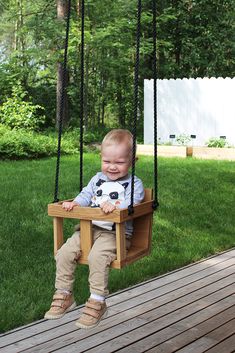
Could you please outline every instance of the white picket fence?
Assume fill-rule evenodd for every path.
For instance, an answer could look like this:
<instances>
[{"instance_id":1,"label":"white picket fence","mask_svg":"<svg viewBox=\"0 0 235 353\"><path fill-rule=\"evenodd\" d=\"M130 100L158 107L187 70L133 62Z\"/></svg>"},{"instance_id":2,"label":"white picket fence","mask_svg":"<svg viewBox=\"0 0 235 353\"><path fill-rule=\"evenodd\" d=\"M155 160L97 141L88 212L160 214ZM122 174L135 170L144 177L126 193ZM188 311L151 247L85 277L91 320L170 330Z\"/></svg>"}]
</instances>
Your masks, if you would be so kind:
<instances>
[{"instance_id":1,"label":"white picket fence","mask_svg":"<svg viewBox=\"0 0 235 353\"><path fill-rule=\"evenodd\" d=\"M220 138L222 135L230 145L235 145L235 78L199 78L195 79L171 79L157 80L157 102L158 124L158 134L159 142L164 143L170 142L177 144L176 140L177 136L184 134L188 136L193 135L197 137L191 140L189 144L196 146L203 146L211 138ZM153 144L153 80L144 80L144 144Z\"/></svg>"}]
</instances>

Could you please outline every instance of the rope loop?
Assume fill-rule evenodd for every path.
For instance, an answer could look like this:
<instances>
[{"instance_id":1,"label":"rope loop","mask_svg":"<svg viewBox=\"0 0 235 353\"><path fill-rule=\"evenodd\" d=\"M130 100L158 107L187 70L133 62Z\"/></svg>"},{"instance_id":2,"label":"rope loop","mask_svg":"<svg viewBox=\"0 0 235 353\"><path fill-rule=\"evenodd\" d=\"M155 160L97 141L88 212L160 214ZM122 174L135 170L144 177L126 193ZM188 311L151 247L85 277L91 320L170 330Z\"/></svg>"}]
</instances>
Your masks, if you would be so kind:
<instances>
[{"instance_id":1,"label":"rope loop","mask_svg":"<svg viewBox=\"0 0 235 353\"><path fill-rule=\"evenodd\" d=\"M132 159L131 190L131 197L130 204L128 208L130 212L134 213L133 203L134 205L134 181L135 173L136 151L136 142L137 128L138 106L138 100L139 68L139 57L141 26L141 11L142 7L141 0L138 0L137 20L136 41L136 57L135 64L134 85L134 104L133 113L134 117L133 124L133 128L132 132L133 138Z\"/></svg>"},{"instance_id":2,"label":"rope loop","mask_svg":"<svg viewBox=\"0 0 235 353\"><path fill-rule=\"evenodd\" d=\"M153 210L156 210L159 206L159 202L157 200L153 200L152 206Z\"/></svg>"},{"instance_id":3,"label":"rope loop","mask_svg":"<svg viewBox=\"0 0 235 353\"><path fill-rule=\"evenodd\" d=\"M85 19L85 7L84 0L82 0L81 3L81 54L80 61L81 69L80 96L80 192L82 191L83 185L83 142L84 122L84 39Z\"/></svg>"},{"instance_id":4,"label":"rope loop","mask_svg":"<svg viewBox=\"0 0 235 353\"><path fill-rule=\"evenodd\" d=\"M159 205L158 198L158 170L157 149L157 68L156 47L156 42L157 38L156 27L156 0L152 0L152 9L153 17L152 21L153 41L153 96L154 128L154 196L153 209L155 210L157 209Z\"/></svg>"},{"instance_id":5,"label":"rope loop","mask_svg":"<svg viewBox=\"0 0 235 353\"><path fill-rule=\"evenodd\" d=\"M59 201L58 197L59 181L60 164L61 150L61 138L62 134L63 116L64 108L65 92L66 80L67 64L67 60L69 33L70 22L71 6L71 0L69 0L68 3L68 9L66 25L66 34L64 48L63 66L62 77L61 87L60 94L60 103L59 112L58 131L58 135L57 156L56 168L55 183L54 200L53 202L55 203Z\"/></svg>"},{"instance_id":6,"label":"rope loop","mask_svg":"<svg viewBox=\"0 0 235 353\"><path fill-rule=\"evenodd\" d=\"M128 214L129 216L133 214L134 214L134 207L131 205L129 205L128 208Z\"/></svg>"}]
</instances>

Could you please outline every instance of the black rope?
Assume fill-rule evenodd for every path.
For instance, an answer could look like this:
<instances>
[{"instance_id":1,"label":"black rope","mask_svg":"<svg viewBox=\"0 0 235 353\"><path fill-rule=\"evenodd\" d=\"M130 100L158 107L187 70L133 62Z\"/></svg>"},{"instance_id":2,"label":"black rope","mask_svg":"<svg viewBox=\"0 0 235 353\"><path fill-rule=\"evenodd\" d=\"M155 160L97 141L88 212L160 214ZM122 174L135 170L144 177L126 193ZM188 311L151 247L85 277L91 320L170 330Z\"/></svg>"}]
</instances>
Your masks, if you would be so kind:
<instances>
[{"instance_id":1,"label":"black rope","mask_svg":"<svg viewBox=\"0 0 235 353\"><path fill-rule=\"evenodd\" d=\"M80 191L82 191L83 185L83 136L84 126L83 128L84 122L84 36L85 18L85 14L84 16L85 11L85 7L84 0L82 0L81 3L81 60L81 64L80 62L81 68L81 75L80 96Z\"/></svg>"},{"instance_id":2,"label":"black rope","mask_svg":"<svg viewBox=\"0 0 235 353\"><path fill-rule=\"evenodd\" d=\"M142 6L141 4L141 0L138 0L137 20L136 39L136 58L135 62L134 81L134 104L133 113L134 117L132 133L133 135L132 161L131 190L131 199L130 204L128 207L128 211L129 215L133 214L134 210L133 206L134 202L134 183L135 171L136 149L137 120L138 112L138 91L139 69L139 50L140 46L141 24L141 10Z\"/></svg>"},{"instance_id":3,"label":"black rope","mask_svg":"<svg viewBox=\"0 0 235 353\"><path fill-rule=\"evenodd\" d=\"M158 170L157 149L157 69L156 48L156 41L157 37L156 28L156 0L152 0L153 23L153 75L153 84L154 82L153 90L154 100L153 98L154 104L153 103L154 115L154 194L153 209L155 210L159 206L158 195Z\"/></svg>"},{"instance_id":4,"label":"black rope","mask_svg":"<svg viewBox=\"0 0 235 353\"><path fill-rule=\"evenodd\" d=\"M61 141L63 117L64 108L65 92L66 75L67 71L67 56L68 48L69 30L70 22L71 4L71 0L69 0L68 3L68 11L66 25L66 34L64 48L63 66L62 79L61 87L59 92L60 98L59 116L58 135L57 156L56 169L55 182L54 203L59 201L58 197L59 179L60 166L61 148Z\"/></svg>"}]
</instances>

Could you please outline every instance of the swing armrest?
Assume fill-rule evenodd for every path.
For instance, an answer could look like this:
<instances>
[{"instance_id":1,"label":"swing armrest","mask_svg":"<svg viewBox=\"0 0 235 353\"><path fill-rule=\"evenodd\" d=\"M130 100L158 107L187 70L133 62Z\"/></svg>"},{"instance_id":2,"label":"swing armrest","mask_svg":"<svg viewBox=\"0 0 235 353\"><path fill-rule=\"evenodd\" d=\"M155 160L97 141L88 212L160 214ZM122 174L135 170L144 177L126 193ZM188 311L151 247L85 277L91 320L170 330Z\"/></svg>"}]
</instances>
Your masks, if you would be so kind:
<instances>
[{"instance_id":1,"label":"swing armrest","mask_svg":"<svg viewBox=\"0 0 235 353\"><path fill-rule=\"evenodd\" d=\"M104 214L102 210L98 208L84 207L75 207L72 211L67 211L62 208L62 201L48 205L48 215L53 217L54 229L54 253L55 255L64 242L63 237L63 218L69 218L80 219L81 234L82 252L79 262L86 264L88 263L87 257L92 246L92 220L108 220L116 223L116 233L117 259L113 261L111 266L114 268L121 268L131 263L144 256L149 254L151 238L151 231L153 207L152 206L153 202L152 198L153 194L151 189L145 189L145 200L140 204L134 206L134 212L132 215L128 215L128 209L118 209L109 214ZM134 236L132 242L132 247L126 255L125 232L124 222L128 220L134 220L135 218L134 227Z\"/></svg>"},{"instance_id":2,"label":"swing armrest","mask_svg":"<svg viewBox=\"0 0 235 353\"><path fill-rule=\"evenodd\" d=\"M54 217L65 218L69 218L89 220L99 220L110 221L116 223L121 223L141 216L146 214L153 213L152 200L150 201L142 202L142 203L134 206L134 212L132 215L128 215L128 208L122 209L118 209L109 214L105 214L100 208L84 207L75 207L72 211L67 211L61 207L63 202L53 203L48 205L48 215Z\"/></svg>"}]
</instances>

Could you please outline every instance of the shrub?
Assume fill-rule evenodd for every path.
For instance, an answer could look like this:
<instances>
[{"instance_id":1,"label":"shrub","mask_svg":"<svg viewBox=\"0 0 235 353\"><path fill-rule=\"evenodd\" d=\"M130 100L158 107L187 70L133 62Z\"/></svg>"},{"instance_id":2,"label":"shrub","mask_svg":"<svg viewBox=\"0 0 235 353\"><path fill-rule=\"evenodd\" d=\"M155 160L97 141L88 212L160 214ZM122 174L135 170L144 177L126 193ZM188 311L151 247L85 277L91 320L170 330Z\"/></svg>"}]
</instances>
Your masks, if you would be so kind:
<instances>
[{"instance_id":1,"label":"shrub","mask_svg":"<svg viewBox=\"0 0 235 353\"><path fill-rule=\"evenodd\" d=\"M14 129L12 130L0 124L0 159L12 159L33 158L46 157L56 155L57 151L57 138L54 136L50 136L39 134L34 132L30 132L20 129ZM78 148L69 140L63 139L61 145L61 154L67 154L78 153Z\"/></svg>"},{"instance_id":2,"label":"shrub","mask_svg":"<svg viewBox=\"0 0 235 353\"><path fill-rule=\"evenodd\" d=\"M187 145L191 140L191 137L189 135L185 134L181 134L177 136L176 139L177 143L183 146Z\"/></svg>"},{"instance_id":3,"label":"shrub","mask_svg":"<svg viewBox=\"0 0 235 353\"><path fill-rule=\"evenodd\" d=\"M228 144L226 140L221 138L212 138L205 144L209 147L217 147L221 148L228 147Z\"/></svg>"},{"instance_id":4,"label":"shrub","mask_svg":"<svg viewBox=\"0 0 235 353\"><path fill-rule=\"evenodd\" d=\"M21 129L23 128L29 130L37 130L42 127L45 121L45 116L40 114L45 109L39 105L35 105L28 101L25 101L26 92L24 92L20 85L16 85L13 89L12 97L8 98L6 102L4 102L0 108L0 123L4 124L12 129Z\"/></svg>"}]
</instances>

